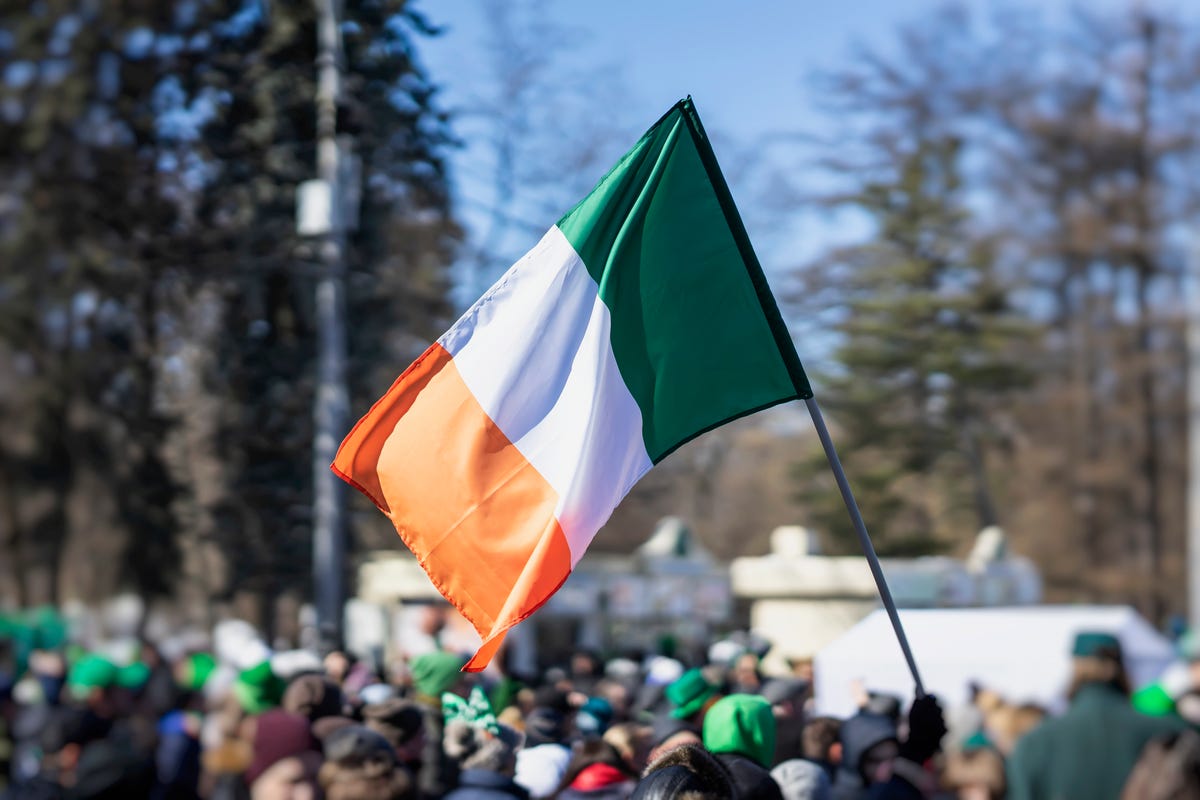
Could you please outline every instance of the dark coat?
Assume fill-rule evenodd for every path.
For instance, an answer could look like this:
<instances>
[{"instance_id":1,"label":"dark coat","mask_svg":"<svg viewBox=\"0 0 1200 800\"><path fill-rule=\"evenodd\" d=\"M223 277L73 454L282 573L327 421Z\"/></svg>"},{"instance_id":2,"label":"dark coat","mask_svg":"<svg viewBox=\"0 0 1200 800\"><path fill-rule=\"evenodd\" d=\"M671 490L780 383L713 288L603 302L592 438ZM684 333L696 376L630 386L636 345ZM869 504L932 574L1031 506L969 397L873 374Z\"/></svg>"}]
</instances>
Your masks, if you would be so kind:
<instances>
[{"instance_id":1,"label":"dark coat","mask_svg":"<svg viewBox=\"0 0 1200 800\"><path fill-rule=\"evenodd\" d=\"M516 784L511 777L486 770L464 769L459 774L459 787L445 796L445 800L528 800L529 796L525 789Z\"/></svg>"},{"instance_id":2,"label":"dark coat","mask_svg":"<svg viewBox=\"0 0 1200 800\"><path fill-rule=\"evenodd\" d=\"M1086 684L1078 690L1067 712L1061 716L1044 722L1019 741L1008 763L1008 797L1013 800L1117 800L1145 744L1154 737L1183 729L1187 725L1178 719L1143 715L1132 708L1127 697L1105 684Z\"/></svg>"}]
</instances>

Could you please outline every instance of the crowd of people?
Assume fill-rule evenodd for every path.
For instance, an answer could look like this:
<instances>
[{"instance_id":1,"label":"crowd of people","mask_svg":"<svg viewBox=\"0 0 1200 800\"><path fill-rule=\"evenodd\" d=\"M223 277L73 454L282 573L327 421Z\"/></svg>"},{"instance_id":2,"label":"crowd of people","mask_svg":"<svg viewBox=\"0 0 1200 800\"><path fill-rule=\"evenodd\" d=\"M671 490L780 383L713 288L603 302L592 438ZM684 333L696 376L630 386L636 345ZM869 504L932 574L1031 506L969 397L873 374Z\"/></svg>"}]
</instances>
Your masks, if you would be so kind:
<instances>
[{"instance_id":1,"label":"crowd of people","mask_svg":"<svg viewBox=\"0 0 1200 800\"><path fill-rule=\"evenodd\" d=\"M539 675L463 673L466 655L439 649L389 664L372 664L346 653L273 652L245 622L224 622L209 640L154 642L143 637L84 650L62 628L33 621L0 629L0 798L7 800L70 798L400 800L612 799L905 800L923 798L1070 800L1200 798L1200 739L1188 708L1160 685L1131 693L1118 640L1106 633L1082 632L1076 637L1068 707L1056 717L1037 707L1010 703L978 686L968 707L945 709L931 696L919 697L906 710L895 697L862 691L858 712L845 719L817 715L812 704L812 675L803 664L786 676L765 677L759 666L769 644L754 636L730 637L711 649L705 663L685 664L664 654L631 654L605 659L585 651Z\"/></svg>"}]
</instances>

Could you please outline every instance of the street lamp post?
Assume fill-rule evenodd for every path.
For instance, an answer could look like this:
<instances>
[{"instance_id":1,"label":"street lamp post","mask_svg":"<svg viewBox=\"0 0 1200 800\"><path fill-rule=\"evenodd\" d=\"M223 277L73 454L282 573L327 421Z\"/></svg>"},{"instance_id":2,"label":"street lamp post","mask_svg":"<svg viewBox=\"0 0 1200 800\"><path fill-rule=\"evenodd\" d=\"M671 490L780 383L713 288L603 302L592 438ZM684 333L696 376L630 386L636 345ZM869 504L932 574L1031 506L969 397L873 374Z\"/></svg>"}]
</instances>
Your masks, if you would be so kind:
<instances>
[{"instance_id":1,"label":"street lamp post","mask_svg":"<svg viewBox=\"0 0 1200 800\"><path fill-rule=\"evenodd\" d=\"M349 402L346 382L345 267L346 232L353 222L343 201L347 193L342 177L343 167L337 128L337 117L343 60L338 0L316 0L318 44L316 106L317 128L317 179L301 185L298 197L298 229L302 235L317 236L321 272L316 286L315 311L318 341L318 359L314 402L313 481L313 577L319 646L325 652L341 646L345 592L346 486L329 470L339 442L347 429Z\"/></svg>"}]
</instances>

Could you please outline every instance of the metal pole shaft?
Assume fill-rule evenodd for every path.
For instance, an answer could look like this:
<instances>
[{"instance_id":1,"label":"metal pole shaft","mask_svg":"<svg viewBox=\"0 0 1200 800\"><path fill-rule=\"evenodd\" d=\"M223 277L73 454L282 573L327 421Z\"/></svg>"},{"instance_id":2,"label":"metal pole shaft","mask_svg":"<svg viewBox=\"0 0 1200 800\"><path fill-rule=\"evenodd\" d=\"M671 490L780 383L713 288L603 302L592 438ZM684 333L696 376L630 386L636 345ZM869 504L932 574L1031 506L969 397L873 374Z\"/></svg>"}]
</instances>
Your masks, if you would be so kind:
<instances>
[{"instance_id":1,"label":"metal pole shaft","mask_svg":"<svg viewBox=\"0 0 1200 800\"><path fill-rule=\"evenodd\" d=\"M1195 628L1200 625L1200 235L1192 243L1188 261L1189 268L1185 274L1186 288L1186 329L1188 362L1188 489L1187 493L1188 521L1187 571L1189 626Z\"/></svg>"},{"instance_id":2,"label":"metal pole shaft","mask_svg":"<svg viewBox=\"0 0 1200 800\"><path fill-rule=\"evenodd\" d=\"M846 507L873 575L877 588L914 681L917 698L925 695L923 684L896 607L874 548L818 405L815 398L809 397L805 401Z\"/></svg>"},{"instance_id":3,"label":"metal pole shaft","mask_svg":"<svg viewBox=\"0 0 1200 800\"><path fill-rule=\"evenodd\" d=\"M339 212L339 156L337 138L337 110L340 87L341 39L335 0L315 0L318 17L318 74L316 100L317 124L317 175L330 189L328 232L320 244L322 271L315 291L318 344L317 379L314 402L313 478L314 484L313 574L320 646L326 651L341 646L344 591L346 512L345 486L328 467L335 458L337 446L347 427L349 401L346 383L346 356L344 266L345 234Z\"/></svg>"}]
</instances>

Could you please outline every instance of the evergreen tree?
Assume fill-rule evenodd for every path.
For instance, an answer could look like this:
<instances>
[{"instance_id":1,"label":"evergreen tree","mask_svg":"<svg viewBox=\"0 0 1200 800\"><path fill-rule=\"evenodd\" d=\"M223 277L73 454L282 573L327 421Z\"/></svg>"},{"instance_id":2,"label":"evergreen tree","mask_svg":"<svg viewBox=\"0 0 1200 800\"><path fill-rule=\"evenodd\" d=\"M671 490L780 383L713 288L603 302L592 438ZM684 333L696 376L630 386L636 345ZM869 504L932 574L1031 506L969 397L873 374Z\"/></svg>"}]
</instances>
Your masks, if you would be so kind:
<instances>
[{"instance_id":1,"label":"evergreen tree","mask_svg":"<svg viewBox=\"0 0 1200 800\"><path fill-rule=\"evenodd\" d=\"M838 428L838 448L881 554L909 554L935 551L949 544L973 503L975 526L996 524L996 510L985 455L991 443L988 414L1011 390L1025 385L1029 376L1014 359L1013 341L1025 328L1013 318L1004 287L998 282L988 241L972 236L959 175L960 144L950 137L918 142L889 176L867 182L842 200L867 215L874 234L863 244L841 249L824 267L838 286L844 305L834 357L838 369L820 377L820 394ZM801 468L804 502L817 529L831 531L839 548L856 547L853 532L822 457L816 455Z\"/></svg>"}]
</instances>

